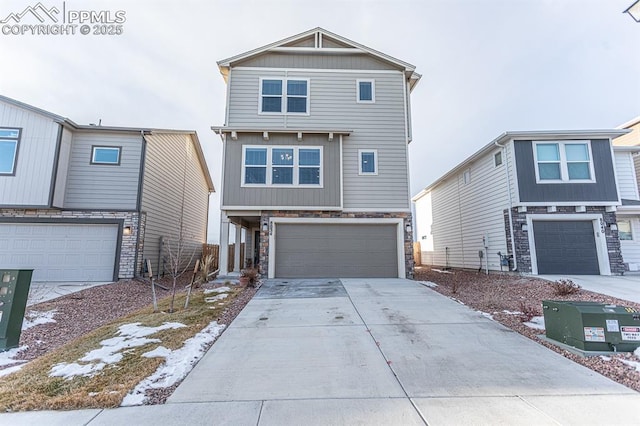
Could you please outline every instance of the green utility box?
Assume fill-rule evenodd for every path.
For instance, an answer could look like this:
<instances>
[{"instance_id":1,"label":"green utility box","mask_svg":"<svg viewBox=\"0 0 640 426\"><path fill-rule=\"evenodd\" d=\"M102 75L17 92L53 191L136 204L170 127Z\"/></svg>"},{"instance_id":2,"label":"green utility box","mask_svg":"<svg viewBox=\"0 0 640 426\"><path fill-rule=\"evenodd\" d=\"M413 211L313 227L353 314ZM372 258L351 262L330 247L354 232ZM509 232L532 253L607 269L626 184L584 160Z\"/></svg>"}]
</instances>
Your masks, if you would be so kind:
<instances>
[{"instance_id":1,"label":"green utility box","mask_svg":"<svg viewBox=\"0 0 640 426\"><path fill-rule=\"evenodd\" d=\"M542 302L547 338L552 339L576 348L586 351L610 351L631 352L640 346L640 313L635 308L591 302L569 301L556 301L546 300Z\"/></svg>"},{"instance_id":2,"label":"green utility box","mask_svg":"<svg viewBox=\"0 0 640 426\"><path fill-rule=\"evenodd\" d=\"M31 280L33 270L4 270L0 269L0 351L4 351L18 346Z\"/></svg>"}]
</instances>

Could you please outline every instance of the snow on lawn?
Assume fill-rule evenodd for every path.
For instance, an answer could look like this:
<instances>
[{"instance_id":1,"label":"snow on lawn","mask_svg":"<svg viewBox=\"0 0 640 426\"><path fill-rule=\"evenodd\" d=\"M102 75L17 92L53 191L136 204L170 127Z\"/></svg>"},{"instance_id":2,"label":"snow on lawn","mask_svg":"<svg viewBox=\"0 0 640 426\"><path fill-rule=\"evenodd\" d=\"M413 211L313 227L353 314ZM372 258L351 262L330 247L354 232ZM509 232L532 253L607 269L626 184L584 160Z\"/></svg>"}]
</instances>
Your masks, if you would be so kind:
<instances>
[{"instance_id":1,"label":"snow on lawn","mask_svg":"<svg viewBox=\"0 0 640 426\"><path fill-rule=\"evenodd\" d=\"M31 311L27 312L23 321L22 326L22 331L26 330L33 327L43 324L56 322L53 318L56 313L56 309L48 311L43 312L35 311Z\"/></svg>"},{"instance_id":2,"label":"snow on lawn","mask_svg":"<svg viewBox=\"0 0 640 426\"><path fill-rule=\"evenodd\" d=\"M228 287L224 286L222 287L211 289L206 289L204 290L204 294L205 294L218 293L216 294L222 293L229 292L231 289Z\"/></svg>"},{"instance_id":3,"label":"snow on lawn","mask_svg":"<svg viewBox=\"0 0 640 426\"><path fill-rule=\"evenodd\" d=\"M187 327L183 324L174 322L167 322L157 327L150 327L142 326L138 323L126 324L119 327L118 332L119 336L104 340L100 342L101 348L86 353L84 357L79 360L82 364L78 362L70 363L60 363L53 366L49 374L52 377L62 377L69 380L75 376L92 376L110 364L114 364L120 361L123 357L123 353L130 348L139 347L151 343L161 342L159 339L151 338L146 337L163 330Z\"/></svg>"},{"instance_id":4,"label":"snow on lawn","mask_svg":"<svg viewBox=\"0 0 640 426\"><path fill-rule=\"evenodd\" d=\"M448 274L452 274L453 272L446 270L435 269L431 269L431 271L441 273Z\"/></svg>"},{"instance_id":5,"label":"snow on lawn","mask_svg":"<svg viewBox=\"0 0 640 426\"><path fill-rule=\"evenodd\" d=\"M529 322L524 322L523 324L531 328L541 330L545 330L544 316L537 316L532 318Z\"/></svg>"},{"instance_id":6,"label":"snow on lawn","mask_svg":"<svg viewBox=\"0 0 640 426\"><path fill-rule=\"evenodd\" d=\"M148 389L165 388L173 385L184 378L198 361L204 354L208 345L216 339L225 327L225 326L214 321L194 336L184 342L184 346L179 349L172 351L161 346L152 351L142 354L146 357L161 357L165 358L165 362L150 376L141 381L122 401L121 406L129 406L140 405L144 403L146 398L145 394Z\"/></svg>"},{"instance_id":7,"label":"snow on lawn","mask_svg":"<svg viewBox=\"0 0 640 426\"><path fill-rule=\"evenodd\" d=\"M419 283L425 286L432 288L438 287L438 284L432 282L426 281L419 281Z\"/></svg>"},{"instance_id":8,"label":"snow on lawn","mask_svg":"<svg viewBox=\"0 0 640 426\"><path fill-rule=\"evenodd\" d=\"M18 360L14 359L19 353L27 349L29 347L25 345L20 347L11 349L7 351L0 352L0 367L13 364L19 364L17 365L0 370L0 377L5 376L21 369L25 365L26 361L22 360Z\"/></svg>"},{"instance_id":9,"label":"snow on lawn","mask_svg":"<svg viewBox=\"0 0 640 426\"><path fill-rule=\"evenodd\" d=\"M219 294L216 296L210 297L206 297L205 300L206 303L211 303L219 301L224 299L228 297L228 294L226 293L221 293L223 294Z\"/></svg>"}]
</instances>

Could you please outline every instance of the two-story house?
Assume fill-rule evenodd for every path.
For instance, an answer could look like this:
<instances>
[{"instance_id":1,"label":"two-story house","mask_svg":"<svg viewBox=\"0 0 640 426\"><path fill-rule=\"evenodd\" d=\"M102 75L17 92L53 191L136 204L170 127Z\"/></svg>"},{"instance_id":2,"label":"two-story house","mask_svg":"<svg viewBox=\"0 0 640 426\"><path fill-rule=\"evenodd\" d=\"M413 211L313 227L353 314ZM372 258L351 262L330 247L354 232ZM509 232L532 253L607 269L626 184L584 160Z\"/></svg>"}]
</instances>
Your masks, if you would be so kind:
<instances>
[{"instance_id":1,"label":"two-story house","mask_svg":"<svg viewBox=\"0 0 640 426\"><path fill-rule=\"evenodd\" d=\"M611 140L629 132L617 129L596 131L550 131L506 132L468 158L415 196L417 238L421 244L422 264L433 266L490 270L515 270L523 273L542 274L622 274L629 265L625 265L621 251L617 210L627 203L639 203L632 156L639 149L634 147L613 148Z\"/></svg>"},{"instance_id":2,"label":"two-story house","mask_svg":"<svg viewBox=\"0 0 640 426\"><path fill-rule=\"evenodd\" d=\"M174 246L179 238L181 222L185 245L198 256L206 236L209 195L214 189L196 132L187 131L79 125L68 119L0 95L0 268L23 268L34 269L33 281L109 281L137 276L143 271L143 260L150 259L155 272L162 272L165 256L161 239L169 239Z\"/></svg>"},{"instance_id":3,"label":"two-story house","mask_svg":"<svg viewBox=\"0 0 640 426\"><path fill-rule=\"evenodd\" d=\"M246 230L246 259L240 259L240 249L235 252L235 271L247 260L257 263L267 277L406 277L412 275L413 265L411 245L412 237L408 166L408 144L411 140L410 95L420 77L412 65L320 28L316 28L218 62L219 68L227 85L226 123L214 130L221 135L224 148L223 160L221 246L228 245L230 224L235 224L236 241L240 241L242 228ZM227 250L221 250L221 274L225 273Z\"/></svg>"}]
</instances>

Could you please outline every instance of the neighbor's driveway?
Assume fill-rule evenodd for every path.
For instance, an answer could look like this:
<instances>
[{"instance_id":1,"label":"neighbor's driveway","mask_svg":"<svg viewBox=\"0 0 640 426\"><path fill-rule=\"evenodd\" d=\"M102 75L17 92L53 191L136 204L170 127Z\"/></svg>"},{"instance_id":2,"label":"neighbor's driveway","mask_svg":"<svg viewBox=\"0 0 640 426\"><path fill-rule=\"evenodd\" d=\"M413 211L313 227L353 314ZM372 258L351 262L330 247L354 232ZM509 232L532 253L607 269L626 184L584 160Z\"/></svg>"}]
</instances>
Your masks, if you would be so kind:
<instances>
[{"instance_id":1,"label":"neighbor's driveway","mask_svg":"<svg viewBox=\"0 0 640 426\"><path fill-rule=\"evenodd\" d=\"M547 349L414 281L395 279L346 279L332 282L315 280L267 283L177 389L166 405L77 412L87 417L83 424L104 425L211 424L263 425L400 424L458 425L463 424L640 424L640 395ZM72 412L47 412L47 422L72 424L68 421ZM0 420L18 421L35 420L34 414L0 415Z\"/></svg>"},{"instance_id":2,"label":"neighbor's driveway","mask_svg":"<svg viewBox=\"0 0 640 426\"><path fill-rule=\"evenodd\" d=\"M542 275L538 277L544 279L551 281L555 281L559 279L566 278L570 279L586 290L607 295L618 298L635 302L640 304L640 273L636 272L629 272L622 276L581 275L561 276L563 275Z\"/></svg>"}]
</instances>

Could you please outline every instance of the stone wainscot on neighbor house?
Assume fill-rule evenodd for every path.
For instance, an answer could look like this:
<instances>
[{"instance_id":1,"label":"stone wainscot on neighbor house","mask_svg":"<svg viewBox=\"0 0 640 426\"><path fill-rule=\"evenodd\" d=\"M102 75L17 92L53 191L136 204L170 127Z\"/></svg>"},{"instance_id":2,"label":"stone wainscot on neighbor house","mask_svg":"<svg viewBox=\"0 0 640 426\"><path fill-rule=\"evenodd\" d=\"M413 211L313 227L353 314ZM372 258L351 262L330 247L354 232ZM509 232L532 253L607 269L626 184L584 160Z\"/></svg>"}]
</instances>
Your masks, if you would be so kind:
<instances>
[{"instance_id":1,"label":"stone wainscot on neighbor house","mask_svg":"<svg viewBox=\"0 0 640 426\"><path fill-rule=\"evenodd\" d=\"M236 241L240 240L243 227L246 231L245 259L240 259L240 250L235 251L234 270L239 270L246 261L259 265L261 272L270 278L297 277L411 277L413 272L411 213L408 168L408 145L411 140L410 95L420 77L412 65L320 28L316 28L288 38L217 62L227 86L226 124L213 129L221 135L224 149L221 206L222 212L221 247L228 245L230 224L235 224ZM227 250L221 250L221 274L226 274Z\"/></svg>"},{"instance_id":2,"label":"stone wainscot on neighbor house","mask_svg":"<svg viewBox=\"0 0 640 426\"><path fill-rule=\"evenodd\" d=\"M422 264L445 267L516 271L534 274L569 274L610 275L638 269L640 265L640 250L633 250L628 219L632 214L637 236L640 201L634 161L640 146L616 146L615 139L630 133L628 129L606 130L505 132L415 196L417 238L421 244Z\"/></svg>"},{"instance_id":3,"label":"stone wainscot on neighbor house","mask_svg":"<svg viewBox=\"0 0 640 426\"><path fill-rule=\"evenodd\" d=\"M187 131L79 125L65 118L0 95L0 267L12 269L34 269L33 281L111 281L141 275L144 259L151 259L155 274L163 270L161 238L177 239L180 219L183 211L183 233L189 245L199 253L206 238L209 195L214 189L196 133Z\"/></svg>"}]
</instances>

